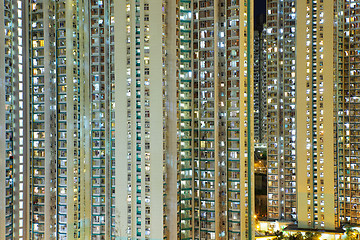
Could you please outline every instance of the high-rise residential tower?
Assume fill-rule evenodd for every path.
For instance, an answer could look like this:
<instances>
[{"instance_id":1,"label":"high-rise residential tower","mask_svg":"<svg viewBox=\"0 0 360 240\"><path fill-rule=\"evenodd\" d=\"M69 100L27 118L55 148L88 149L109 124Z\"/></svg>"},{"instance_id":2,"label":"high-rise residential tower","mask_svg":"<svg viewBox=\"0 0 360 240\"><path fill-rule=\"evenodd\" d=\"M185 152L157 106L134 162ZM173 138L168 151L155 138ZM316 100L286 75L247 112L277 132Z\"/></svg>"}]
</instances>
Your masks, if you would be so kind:
<instances>
[{"instance_id":1,"label":"high-rise residential tower","mask_svg":"<svg viewBox=\"0 0 360 240\"><path fill-rule=\"evenodd\" d=\"M268 181L268 218L274 219L296 220L299 228L308 229L334 230L344 224L358 224L358 180L357 169L359 164L357 151L358 147L357 114L358 97L357 84L358 75L357 64L359 46L357 42L357 31L359 3L352 1L335 1L331 4L321 0L314 1L268 1L267 24L268 58L267 64L268 88ZM277 125L282 126L284 131L275 132ZM278 115L282 111L291 115Z\"/></svg>"},{"instance_id":2,"label":"high-rise residential tower","mask_svg":"<svg viewBox=\"0 0 360 240\"><path fill-rule=\"evenodd\" d=\"M359 75L358 66L358 57L360 48L358 42L359 3L355 1L336 1L334 6L326 4L321 1L316 1L297 8L302 12L298 16L299 21L306 23L297 31L302 33L298 47L305 50L299 56L299 76L302 80L297 87L301 87L298 93L298 100L297 105L302 114L297 114L299 121L298 131L302 132L298 136L297 152L306 152L306 164L298 168L301 185L299 185L299 199L307 202L308 211L298 215L299 225L317 228L333 229L343 224L359 224L358 204L359 200L359 178L357 170L359 164L358 147L358 101L359 97L358 84Z\"/></svg>"},{"instance_id":3,"label":"high-rise residential tower","mask_svg":"<svg viewBox=\"0 0 360 240\"><path fill-rule=\"evenodd\" d=\"M334 87L336 99L334 130L336 131L335 154L337 168L335 168L335 183L337 187L335 207L337 209L336 215L340 222L348 223L356 225L360 223L360 211L359 206L360 187L359 189L360 176L358 170L360 162L359 147L359 127L360 114L359 110L360 90L360 74L359 70L360 52L360 45L359 41L360 33L359 29L360 13L360 3L357 1L340 1L336 4L335 14L335 19L336 25L335 32L336 40L334 43L335 77Z\"/></svg>"},{"instance_id":4,"label":"high-rise residential tower","mask_svg":"<svg viewBox=\"0 0 360 240\"><path fill-rule=\"evenodd\" d=\"M116 236L139 239L163 239L163 213L164 201L163 180L164 158L164 116L164 92L166 83L164 78L165 70L165 17L166 2L161 0L138 1L127 0L115 2L115 8L120 10L115 14L115 53L114 57L115 65L115 107L115 174L114 178L115 184L115 205L113 209L115 214Z\"/></svg>"},{"instance_id":5,"label":"high-rise residential tower","mask_svg":"<svg viewBox=\"0 0 360 240\"><path fill-rule=\"evenodd\" d=\"M298 217L299 227L305 227L331 229L337 228L343 224L359 224L358 209L359 193L357 168L359 164L358 147L358 97L359 99L357 62L360 48L358 43L358 33L357 29L360 5L355 1L336 1L334 5L329 5L321 1L313 1L303 5L297 4L298 22L304 23L297 30L299 36L297 41L298 55L297 113L298 129L297 142L297 153L304 153L303 157L298 156L298 167L298 202L306 202L307 211L299 212Z\"/></svg>"},{"instance_id":6,"label":"high-rise residential tower","mask_svg":"<svg viewBox=\"0 0 360 240\"><path fill-rule=\"evenodd\" d=\"M334 67L338 58L334 50L334 14L334 5L320 0L296 4L297 22L296 69L297 79L296 85L297 129L296 142L297 164L297 200L299 209L297 218L299 227L305 228L334 229L339 226L336 203L338 197L336 193L337 187L336 171L338 158L335 153L336 132L334 127L337 123L335 119L336 103L334 96L336 85Z\"/></svg>"},{"instance_id":7,"label":"high-rise residential tower","mask_svg":"<svg viewBox=\"0 0 360 240\"><path fill-rule=\"evenodd\" d=\"M253 105L253 78L252 74L253 49L252 2L239 0L226 1L222 0L203 1L199 0L190 1L180 0L179 13L179 23L177 31L179 38L178 48L179 54L179 70L177 76L178 96L178 159L178 193L179 233L178 238L185 239L244 239L253 237L253 177L252 173L253 165L251 160L253 148Z\"/></svg>"},{"instance_id":8,"label":"high-rise residential tower","mask_svg":"<svg viewBox=\"0 0 360 240\"><path fill-rule=\"evenodd\" d=\"M264 143L266 146L267 136L267 66L267 45L266 32L267 28L265 22L262 26L262 30L259 37L260 42L259 45L259 84L259 129L260 127L259 135L259 139L260 143Z\"/></svg>"},{"instance_id":9,"label":"high-rise residential tower","mask_svg":"<svg viewBox=\"0 0 360 240\"><path fill-rule=\"evenodd\" d=\"M295 143L296 139L295 116L295 83L296 69L295 30L296 13L295 0L269 0L267 3L267 35L266 39L267 45L267 90L267 154L268 176L268 218L273 219L296 220L296 172Z\"/></svg>"},{"instance_id":10,"label":"high-rise residential tower","mask_svg":"<svg viewBox=\"0 0 360 240\"><path fill-rule=\"evenodd\" d=\"M31 81L29 106L31 119L30 132L31 173L29 186L31 193L31 237L41 239L63 239L67 238L92 239L113 239L117 237L162 239L163 179L163 107L163 72L163 28L156 28L163 25L163 1L141 2L136 1L116 2L110 1L37 1L24 6L29 12L28 20L30 45L29 54L30 58L29 75ZM115 7L124 10L114 13ZM119 44L115 50L115 38ZM118 110L115 116L115 103ZM115 18L118 24L115 29Z\"/></svg>"},{"instance_id":11,"label":"high-rise residential tower","mask_svg":"<svg viewBox=\"0 0 360 240\"><path fill-rule=\"evenodd\" d=\"M83 106L89 111L89 115L84 115L90 119L91 124L89 129L90 137L90 145L91 149L89 165L84 166L86 170L89 170L91 178L88 185L86 180L84 190L85 195L84 204L84 214L86 220L91 215L90 227L92 238L103 239L114 239L119 230L116 227L116 210L115 206L116 192L121 192L124 196L126 188L116 191L115 186L115 173L124 174L115 169L115 111L115 96L114 39L115 31L114 27L115 19L115 1L111 0L105 1L90 1L82 7L89 10L88 15L85 14L85 19L84 32L89 31L87 36L83 33L88 45L84 43L84 53L88 53L88 58L84 59L84 64L89 63L89 68L90 72L84 71L84 79L89 79L85 86L89 89L89 97L85 92ZM90 202L87 198L87 193L91 193ZM88 133L85 124L84 133ZM121 109L124 114L126 109Z\"/></svg>"},{"instance_id":12,"label":"high-rise residential tower","mask_svg":"<svg viewBox=\"0 0 360 240\"><path fill-rule=\"evenodd\" d=\"M83 121L90 123L84 106L89 100L84 90L88 85L88 81L84 76L84 67L89 65L84 59L84 55L89 53L84 47L84 27L83 20L87 18L83 15L84 4L80 1L77 6L75 1L34 1L30 3L25 2L23 7L29 14L25 21L28 27L29 49L28 48L29 60L28 72L29 82L29 100L27 105L29 109L30 121L29 139L30 163L29 187L30 191L30 238L45 239L66 239L70 237L74 239L89 236L85 228L89 229L90 217L83 213L92 206L85 204L90 202L90 195L86 196L84 189L90 189L90 169L85 168L89 163L88 155L90 148L88 137L91 133L83 134L85 130L90 128Z\"/></svg>"},{"instance_id":13,"label":"high-rise residential tower","mask_svg":"<svg viewBox=\"0 0 360 240\"><path fill-rule=\"evenodd\" d=\"M260 53L261 49L260 44L260 33L257 29L254 32L254 138L255 142L260 142L261 122L260 117L261 119L260 115L261 109L260 111L261 94L260 73Z\"/></svg>"},{"instance_id":14,"label":"high-rise residential tower","mask_svg":"<svg viewBox=\"0 0 360 240\"><path fill-rule=\"evenodd\" d=\"M0 200L0 239L208 239L250 239L254 238L253 221L253 177L252 173L253 131L253 50L252 1L238 0L183 0L177 1L155 0L142 1L86 0L1 0L0 5L0 40L6 44L0 46L0 93L0 133L4 140L0 144L0 151L4 159L1 163L0 186L4 193Z\"/></svg>"},{"instance_id":15,"label":"high-rise residential tower","mask_svg":"<svg viewBox=\"0 0 360 240\"><path fill-rule=\"evenodd\" d=\"M319 0L303 2L295 1L269 1L267 12L267 29L268 53L269 59L267 63L268 91L268 218L273 219L297 220L299 228L311 228L334 229L337 223L334 190L337 185L334 176L337 158L334 154L334 105L333 92L334 86L333 38L334 6Z\"/></svg>"},{"instance_id":16,"label":"high-rise residential tower","mask_svg":"<svg viewBox=\"0 0 360 240\"><path fill-rule=\"evenodd\" d=\"M27 178L29 174L27 156L29 143L27 138L28 114L29 109L26 106L28 85L26 80L27 72L26 47L27 47L24 16L26 16L26 11L24 11L22 1L0 0L0 39L1 43L0 50L0 119L0 133L1 137L0 146L0 153L1 157L0 166L0 187L2 195L0 201L0 239L28 239L28 214L29 210L28 205L29 198L27 186Z\"/></svg>"},{"instance_id":17,"label":"high-rise residential tower","mask_svg":"<svg viewBox=\"0 0 360 240\"><path fill-rule=\"evenodd\" d=\"M266 24L260 23L254 33L254 139L255 143L261 143L266 144L267 128L267 93L266 70L267 53L266 36Z\"/></svg>"}]
</instances>

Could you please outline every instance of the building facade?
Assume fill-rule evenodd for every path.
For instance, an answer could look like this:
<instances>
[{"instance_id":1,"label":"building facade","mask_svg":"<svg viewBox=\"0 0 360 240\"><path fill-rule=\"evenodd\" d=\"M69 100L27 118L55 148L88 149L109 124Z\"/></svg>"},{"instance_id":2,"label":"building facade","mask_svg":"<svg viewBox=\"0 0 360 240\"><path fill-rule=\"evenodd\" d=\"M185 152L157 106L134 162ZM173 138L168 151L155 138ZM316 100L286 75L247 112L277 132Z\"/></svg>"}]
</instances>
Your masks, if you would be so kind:
<instances>
[{"instance_id":1,"label":"building facade","mask_svg":"<svg viewBox=\"0 0 360 240\"><path fill-rule=\"evenodd\" d=\"M298 156L298 163L307 159L305 164L298 168L299 183L298 196L298 201L307 202L308 211L298 215L299 225L315 228L333 229L345 224L351 224L355 225L359 223L358 212L358 178L357 174L358 162L357 145L358 95L357 85L358 77L357 65L359 48L357 32L359 9L359 3L350 1L335 1L334 6L326 5L322 1L318 1L299 7L298 21L305 23L302 28L298 28L298 32L303 33L299 40L299 49L304 49L303 53L298 55L299 76L302 80L297 87L299 89L297 106L302 113L297 113L299 133L298 137L297 152L307 153L302 157Z\"/></svg>"},{"instance_id":2,"label":"building facade","mask_svg":"<svg viewBox=\"0 0 360 240\"><path fill-rule=\"evenodd\" d=\"M295 145L296 137L295 114L296 54L295 35L296 11L296 0L291 0L281 1L275 0L271 0L267 2L267 31L266 35L267 51L266 73L267 77L267 153L268 179L268 218L273 219L296 220L296 158Z\"/></svg>"},{"instance_id":3,"label":"building facade","mask_svg":"<svg viewBox=\"0 0 360 240\"><path fill-rule=\"evenodd\" d=\"M115 33L114 28L114 1L89 1L88 6L84 6L85 9L89 9L88 16L84 15L88 21L87 26L84 26L84 30L88 29L90 33L89 40L89 59L83 59L89 62L89 94L90 100L88 105L84 102L84 107L90 106L90 144L91 148L90 157L91 179L90 184L84 187L85 192L90 187L91 199L91 220L90 225L92 238L105 239L114 239L116 235L115 218L115 132L115 79L114 56L114 37ZM88 213L85 213L86 218Z\"/></svg>"},{"instance_id":4,"label":"building facade","mask_svg":"<svg viewBox=\"0 0 360 240\"><path fill-rule=\"evenodd\" d=\"M358 97L357 84L358 75L357 66L358 45L357 28L358 24L359 4L354 1L334 1L332 5L320 0L302 2L296 1L268 1L267 12L267 35L268 121L268 219L282 219L296 221L299 228L308 229L334 230L344 224L358 224L358 193L357 114Z\"/></svg>"},{"instance_id":5,"label":"building facade","mask_svg":"<svg viewBox=\"0 0 360 240\"><path fill-rule=\"evenodd\" d=\"M164 93L164 60L165 54L164 49L165 39L164 24L165 2L160 0L152 1L128 1L115 1L115 9L119 9L115 18L116 22L115 29L115 78L116 92L115 96L116 112L115 117L116 121L115 130L115 171L116 175L115 182L115 216L117 236L141 239L163 239L163 210L164 206L163 193L164 145L163 147L164 129L163 99Z\"/></svg>"},{"instance_id":6,"label":"building facade","mask_svg":"<svg viewBox=\"0 0 360 240\"><path fill-rule=\"evenodd\" d=\"M267 56L266 33L266 24L260 23L254 31L254 139L255 143L266 143L267 129L267 97L266 66Z\"/></svg>"},{"instance_id":7,"label":"building facade","mask_svg":"<svg viewBox=\"0 0 360 240\"><path fill-rule=\"evenodd\" d=\"M342 128L333 118L337 114L336 110L337 102L332 98L336 87L333 70L337 66L334 60L334 43L332 39L336 34L333 27L334 17L333 12L336 5L326 4L321 1L309 1L305 3L297 1L269 1L267 8L267 33L268 55L267 67L268 85L268 211L268 218L297 221L298 227L312 229L327 229L332 230L339 226L336 189L338 185L336 176L338 160L334 146L335 140L333 136L338 132L333 127L337 125Z\"/></svg>"},{"instance_id":8,"label":"building facade","mask_svg":"<svg viewBox=\"0 0 360 240\"><path fill-rule=\"evenodd\" d=\"M267 138L267 114L268 116L267 109L267 41L266 34L267 28L265 22L262 26L262 30L259 37L260 42L259 45L259 84L259 130L260 128L259 135L259 142L265 144L266 144Z\"/></svg>"},{"instance_id":9,"label":"building facade","mask_svg":"<svg viewBox=\"0 0 360 240\"><path fill-rule=\"evenodd\" d=\"M0 181L4 194L0 201L0 239L233 239L252 239L254 235L253 223L254 219L253 132L253 42L252 1L238 0L182 0L178 1L150 0L99 1L71 0L48 1L2 0L0 4L0 38L5 44L0 46L0 81L1 85L0 112L0 134L6 139L0 142L0 152L5 160L1 162Z\"/></svg>"},{"instance_id":10,"label":"building facade","mask_svg":"<svg viewBox=\"0 0 360 240\"><path fill-rule=\"evenodd\" d=\"M359 214L359 179L358 170L360 157L358 153L359 146L358 142L359 136L359 83L359 56L360 52L359 37L359 30L360 4L355 1L340 1L335 5L336 9L335 21L338 23L335 32L337 37L334 46L335 66L334 94L336 98L335 112L336 124L334 122L334 130L336 131L335 152L336 163L335 174L335 183L337 187L335 207L337 210L336 215L340 222L348 223L356 225L360 223Z\"/></svg>"},{"instance_id":11,"label":"building facade","mask_svg":"<svg viewBox=\"0 0 360 240\"><path fill-rule=\"evenodd\" d=\"M124 4L111 1L38 1L31 3L24 2L21 8L30 15L25 20L29 29L29 70L24 70L29 76L30 81L28 106L29 112L30 174L28 184L30 190L29 201L29 237L39 239L66 239L70 236L74 239L112 239L116 237L147 238L162 238L162 223L163 194L162 185L163 153L163 112L157 111L162 108L163 100L157 96L163 95L163 56L156 51L163 48L163 28L156 32L156 26L163 24L163 2L141 3L134 1L129 1ZM127 45L119 44L115 53L115 34L119 40L126 35ZM123 28L115 27L115 16L127 23ZM118 127L115 127L115 107L116 101L118 106ZM125 149L118 147L117 160L115 146L116 142ZM125 11L114 13L115 7ZM118 91L115 96L115 85L117 81ZM116 57L118 66L114 67ZM118 21L119 27L124 22ZM150 165L154 170L150 172ZM115 179L115 172L119 177Z\"/></svg>"},{"instance_id":12,"label":"building facade","mask_svg":"<svg viewBox=\"0 0 360 240\"><path fill-rule=\"evenodd\" d=\"M29 101L26 105L29 109L29 151L30 175L28 181L30 204L30 239L67 239L70 235L73 239L80 237L78 224L82 216L78 209L82 209L79 192L79 183L86 180L80 177L80 128L80 111L82 107L80 99L80 78L79 69L80 55L78 19L78 10L73 1L37 1L29 4L24 1L24 8L29 13L29 18L25 20L28 30L29 46L28 50L29 62L28 72L29 84Z\"/></svg>"},{"instance_id":13,"label":"building facade","mask_svg":"<svg viewBox=\"0 0 360 240\"><path fill-rule=\"evenodd\" d=\"M253 59L252 33L253 29L251 18L252 12L252 2L247 4L243 1L180 1L179 9L180 13L179 38L179 49L178 102L179 136L178 185L179 239L229 239L250 238L254 236L252 227L254 210L253 197L252 153L253 149L253 106L247 104L253 101L253 70L250 63Z\"/></svg>"},{"instance_id":14,"label":"building facade","mask_svg":"<svg viewBox=\"0 0 360 240\"><path fill-rule=\"evenodd\" d=\"M261 93L260 72L260 53L261 49L260 44L260 33L257 29L254 32L254 139L256 143L260 142L261 134L260 136L261 128L261 115L260 117L261 112L260 107L261 97Z\"/></svg>"},{"instance_id":15,"label":"building facade","mask_svg":"<svg viewBox=\"0 0 360 240\"><path fill-rule=\"evenodd\" d=\"M297 164L297 181L298 207L304 209L298 212L298 226L306 228L333 229L339 226L338 218L334 215L337 211L335 195L336 182L335 171L337 164L334 152L334 109L334 50L333 39L334 31L333 26L334 18L333 14L334 6L320 1L315 1L297 5L297 82L296 86L297 92Z\"/></svg>"},{"instance_id":16,"label":"building facade","mask_svg":"<svg viewBox=\"0 0 360 240\"><path fill-rule=\"evenodd\" d=\"M0 49L0 58L2 62L0 65L0 86L1 84L0 113L1 117L0 124L0 132L2 139L0 146L1 156L0 188L3 192L0 202L1 215L0 220L0 237L3 239L27 239L29 232L28 224L29 216L28 199L27 179L29 174L27 157L28 155L28 120L27 116L29 110L26 106L27 100L27 91L28 85L26 79L27 69L26 53L25 51L27 44L25 40L27 35L23 29L26 28L24 19L26 12L23 8L22 1L15 1L5 0L0 2L0 21L1 25L0 40L2 43Z\"/></svg>"}]
</instances>

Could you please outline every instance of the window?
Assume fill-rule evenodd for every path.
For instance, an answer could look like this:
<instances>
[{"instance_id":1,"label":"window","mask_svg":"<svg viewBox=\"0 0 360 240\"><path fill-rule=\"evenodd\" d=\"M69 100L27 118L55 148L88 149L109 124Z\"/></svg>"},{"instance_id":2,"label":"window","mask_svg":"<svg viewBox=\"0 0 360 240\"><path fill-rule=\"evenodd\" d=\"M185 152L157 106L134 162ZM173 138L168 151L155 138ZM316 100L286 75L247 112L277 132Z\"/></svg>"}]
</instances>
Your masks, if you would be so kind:
<instances>
[{"instance_id":1,"label":"window","mask_svg":"<svg viewBox=\"0 0 360 240\"><path fill-rule=\"evenodd\" d=\"M145 68L145 75L149 75L150 73L150 72L149 68Z\"/></svg>"}]
</instances>

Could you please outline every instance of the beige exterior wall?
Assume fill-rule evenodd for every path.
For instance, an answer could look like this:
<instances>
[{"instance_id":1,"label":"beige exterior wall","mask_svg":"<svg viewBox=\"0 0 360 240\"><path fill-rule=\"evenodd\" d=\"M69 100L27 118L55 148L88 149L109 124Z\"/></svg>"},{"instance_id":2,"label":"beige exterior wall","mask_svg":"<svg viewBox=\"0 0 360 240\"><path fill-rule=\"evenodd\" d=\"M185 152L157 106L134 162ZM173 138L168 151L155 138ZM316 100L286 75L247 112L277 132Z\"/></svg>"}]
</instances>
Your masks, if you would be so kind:
<instances>
[{"instance_id":1,"label":"beige exterior wall","mask_svg":"<svg viewBox=\"0 0 360 240\"><path fill-rule=\"evenodd\" d=\"M150 51L150 62L149 66L150 70L150 122L150 150L151 157L150 162L151 167L150 174L150 191L151 203L150 207L151 211L150 215L151 223L149 226L151 230L150 239L163 239L163 168L164 163L163 160L163 123L164 117L163 94L164 94L163 87L163 75L164 71L163 66L164 46L163 40L164 36L163 19L163 0L152 0L148 2L151 3L149 14L150 20L149 24L150 28L150 45L149 43Z\"/></svg>"},{"instance_id":2,"label":"beige exterior wall","mask_svg":"<svg viewBox=\"0 0 360 240\"><path fill-rule=\"evenodd\" d=\"M81 238L87 239L91 239L91 198L89 197L91 194L91 160L91 144L90 140L91 126L91 116L90 107L83 107L80 112L80 125L82 130L80 133L80 161L79 166L81 170L79 176L81 180L80 185L80 192L82 191L85 193L80 195L79 201L81 202L80 212L80 228L79 230ZM89 41L90 43L89 34L90 22L88 17L89 11L89 1L81 0L79 3L79 9L85 9L79 12L79 30L79 50L81 53L79 60L82 67L79 75L84 87L81 88L80 101L85 106L90 106L90 56Z\"/></svg>"},{"instance_id":3,"label":"beige exterior wall","mask_svg":"<svg viewBox=\"0 0 360 240\"><path fill-rule=\"evenodd\" d=\"M333 8L332 4L321 4L318 0L316 3L304 4L302 1L297 3L297 37L296 52L297 56L296 60L297 64L296 104L297 108L296 116L297 122L297 138L296 142L297 164L297 196L298 216L298 226L301 228L312 228L327 229L331 230L335 228L334 191L334 146L333 137L334 133L333 126L333 38ZM316 15L316 25L311 25L314 23L310 16ZM321 5L322 5L324 11L320 11ZM320 16L320 12L323 12L324 16ZM316 8L319 9L316 14ZM316 35L316 39L312 37Z\"/></svg>"},{"instance_id":4,"label":"beige exterior wall","mask_svg":"<svg viewBox=\"0 0 360 240\"><path fill-rule=\"evenodd\" d=\"M135 1L115 1L115 8L120 10L115 12L115 74L116 92L115 96L116 112L116 123L115 127L116 143L116 164L115 203L116 221L119 225L115 236L133 238L137 236L137 231L141 233L141 238L162 239L163 234L163 116L163 19L162 0L142 2L137 6ZM140 33L136 33L136 27L140 27ZM141 194L136 191L139 186L141 187ZM141 54L136 58L136 50ZM139 68L137 68L137 58L139 58ZM136 18L139 18L139 25L136 24ZM145 10L145 4L148 4L148 10ZM139 15L134 11L139 8ZM137 120L136 116L140 116L141 121ZM140 103L140 107L136 107L136 103ZM149 27L149 32L143 31ZM149 35L149 42L145 41ZM151 146L147 150L148 142ZM141 161L137 160L137 156L141 158ZM151 21L145 21L145 17ZM126 43L129 37L130 42ZM149 62L144 61L149 58ZM137 168L142 169L137 172ZM137 140L140 136L141 141ZM149 52L145 51L145 47Z\"/></svg>"},{"instance_id":5,"label":"beige exterior wall","mask_svg":"<svg viewBox=\"0 0 360 240\"><path fill-rule=\"evenodd\" d=\"M336 164L334 154L334 111L334 101L333 96L334 80L333 71L334 67L333 62L334 62L333 41L333 25L334 21L333 8L332 4L324 4L324 15L323 46L320 41L317 49L319 52L321 47L324 47L323 64L323 70L319 67L317 76L321 81L321 75L323 72L323 79L324 89L323 100L324 112L322 117L320 113L318 127L321 131L321 124L323 124L324 134L323 141L321 141L321 133L318 137L318 142L323 143L324 155L324 163L320 165L320 170L318 174L324 174L324 183L320 185L320 191L322 186L324 187L324 220L325 228L330 230L340 226L336 224L335 213L335 182L336 180L334 176L335 171L334 164ZM321 55L317 63L320 64ZM321 87L319 82L318 86L319 90ZM319 95L317 100L321 102ZM324 117L322 122L320 118ZM320 200L320 206L322 201Z\"/></svg>"}]
</instances>

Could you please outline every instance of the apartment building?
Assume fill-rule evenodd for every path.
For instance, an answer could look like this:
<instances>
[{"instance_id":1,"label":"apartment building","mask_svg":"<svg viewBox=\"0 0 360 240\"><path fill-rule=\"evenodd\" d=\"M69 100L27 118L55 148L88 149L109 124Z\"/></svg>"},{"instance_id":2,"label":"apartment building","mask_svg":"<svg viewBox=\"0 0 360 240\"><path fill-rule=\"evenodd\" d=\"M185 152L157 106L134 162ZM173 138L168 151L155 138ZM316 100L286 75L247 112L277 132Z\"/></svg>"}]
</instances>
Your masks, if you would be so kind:
<instances>
[{"instance_id":1,"label":"apartment building","mask_svg":"<svg viewBox=\"0 0 360 240\"><path fill-rule=\"evenodd\" d=\"M178 189L179 215L179 239L229 239L252 238L253 234L252 224L253 220L253 165L251 160L253 148L253 106L248 104L253 102L253 71L252 67L253 55L253 39L252 2L238 1L187 1L181 0L179 8L180 16L179 35L180 41L179 46L180 61L179 80L179 109L178 114L180 135L178 140L180 145Z\"/></svg>"},{"instance_id":2,"label":"apartment building","mask_svg":"<svg viewBox=\"0 0 360 240\"><path fill-rule=\"evenodd\" d=\"M259 24L262 26L254 30L254 139L255 143L266 143L267 129L267 93L266 70L267 53L266 32L266 24Z\"/></svg>"},{"instance_id":3,"label":"apartment building","mask_svg":"<svg viewBox=\"0 0 360 240\"><path fill-rule=\"evenodd\" d=\"M0 48L0 58L2 62L0 65L0 81L1 87L0 114L1 118L0 125L0 133L3 139L0 144L0 150L2 158L0 176L0 189L2 189L2 197L0 201L0 237L3 239L28 239L28 197L27 199L28 191L26 181L28 174L28 146L27 137L28 125L27 120L28 108L26 108L27 92L28 85L26 79L26 68L27 66L25 49L27 45L25 39L27 35L23 30L24 26L24 18L26 13L23 9L22 1L15 1L5 0L0 2L0 23L1 27L0 36L0 41L3 43Z\"/></svg>"},{"instance_id":4,"label":"apartment building","mask_svg":"<svg viewBox=\"0 0 360 240\"><path fill-rule=\"evenodd\" d=\"M0 106L0 132L5 140L0 143L0 151L6 161L1 162L0 183L5 194L0 201L0 239L7 239L164 239L226 239L253 238L253 166L252 162L253 140L253 97L253 44L252 1L238 0L191 0L169 1L161 0L137 1L91 0L27 1L3 0L0 4L1 41L5 43L0 49L0 57L4 62L0 66L1 95Z\"/></svg>"},{"instance_id":5,"label":"apartment building","mask_svg":"<svg viewBox=\"0 0 360 240\"><path fill-rule=\"evenodd\" d=\"M261 99L260 71L260 34L258 30L255 30L254 33L254 138L255 142L260 142L261 123L260 122L260 104Z\"/></svg>"},{"instance_id":6,"label":"apartment building","mask_svg":"<svg viewBox=\"0 0 360 240\"><path fill-rule=\"evenodd\" d=\"M266 64L267 84L267 145L268 187L268 218L272 219L295 220L297 212L296 191L296 153L295 149L296 135L295 115L296 111L295 97L296 75L296 33L298 33L296 23L296 1L292 0L279 1L277 0L267 1L267 31L266 35L267 51L267 60Z\"/></svg>"},{"instance_id":7,"label":"apartment building","mask_svg":"<svg viewBox=\"0 0 360 240\"><path fill-rule=\"evenodd\" d=\"M334 130L336 131L335 152L334 152L336 160L335 177L337 187L335 207L337 210L335 213L340 222L348 223L356 225L360 223L358 206L359 202L359 186L358 188L359 177L358 173L359 159L358 148L359 130L359 73L358 66L360 45L359 47L359 24L360 4L355 1L343 1L337 3L336 14L334 18L337 23L335 33L337 37L334 43L334 56L338 56L334 60L334 77L334 96L336 96L336 104L334 108L336 121L334 124Z\"/></svg>"},{"instance_id":8,"label":"apartment building","mask_svg":"<svg viewBox=\"0 0 360 240\"><path fill-rule=\"evenodd\" d=\"M334 142L336 142L334 124L334 96L334 56L334 45L333 41L334 33L333 25L334 19L333 13L334 9L333 5L326 4L322 1L316 1L303 4L297 4L297 21L304 24L297 24L297 88L297 150L297 180L298 208L301 204L302 211L298 211L298 227L333 229L340 225L336 214L336 177L337 159L335 155Z\"/></svg>"},{"instance_id":9,"label":"apartment building","mask_svg":"<svg viewBox=\"0 0 360 240\"><path fill-rule=\"evenodd\" d=\"M299 228L310 229L334 230L344 224L358 224L358 183L357 168L358 164L357 147L357 101L357 57L358 53L357 32L359 5L356 1L335 1L333 5L321 0L317 1L268 1L267 22L268 62L267 60L268 93L268 218L273 219L295 220ZM280 115L281 109L289 115ZM281 76L285 80L282 85ZM278 126L283 125L283 130Z\"/></svg>"},{"instance_id":10,"label":"apartment building","mask_svg":"<svg viewBox=\"0 0 360 240\"><path fill-rule=\"evenodd\" d=\"M266 65L267 61L267 43L266 34L267 28L265 22L262 26L262 30L259 37L260 42L259 45L259 74L260 72L259 79L259 130L260 128L259 135L259 142L262 143L266 143L267 135L267 114L268 116L267 109L267 69ZM254 89L254 93L255 95L255 91Z\"/></svg>"},{"instance_id":11,"label":"apartment building","mask_svg":"<svg viewBox=\"0 0 360 240\"><path fill-rule=\"evenodd\" d=\"M80 86L80 76L78 72L79 51L78 30L76 23L77 9L73 2L60 1L56 2L50 1L38 1L28 4L24 2L24 7L30 16L27 20L29 45L28 51L29 61L28 75L29 79L28 104L30 119L29 135L30 175L28 179L30 216L30 238L39 239L65 239L70 236L74 238L78 238L78 222L80 205L78 192L80 179L79 167L80 161L78 152L80 147L79 133L80 129L80 115L79 110L81 106L79 90Z\"/></svg>"},{"instance_id":12,"label":"apartment building","mask_svg":"<svg viewBox=\"0 0 360 240\"><path fill-rule=\"evenodd\" d=\"M164 20L165 2L160 0L154 1L136 1L128 0L115 2L115 9L120 9L115 17L116 22L115 29L115 78L116 92L115 96L116 112L115 117L116 121L115 128L115 174L115 219L117 226L117 236L140 239L163 239L163 222L164 202L163 198L164 150L163 142L164 136L164 116L163 112L164 90L164 59L165 55L164 46L165 41Z\"/></svg>"}]
</instances>

